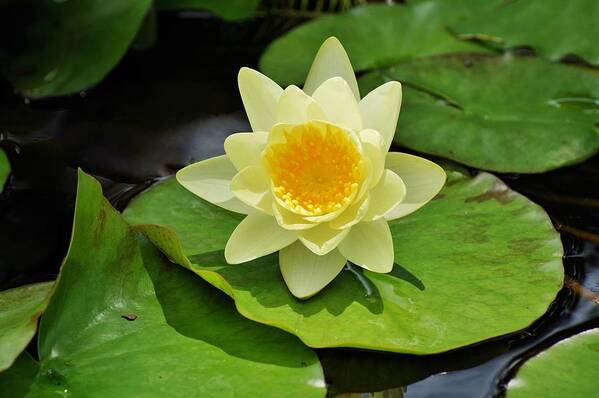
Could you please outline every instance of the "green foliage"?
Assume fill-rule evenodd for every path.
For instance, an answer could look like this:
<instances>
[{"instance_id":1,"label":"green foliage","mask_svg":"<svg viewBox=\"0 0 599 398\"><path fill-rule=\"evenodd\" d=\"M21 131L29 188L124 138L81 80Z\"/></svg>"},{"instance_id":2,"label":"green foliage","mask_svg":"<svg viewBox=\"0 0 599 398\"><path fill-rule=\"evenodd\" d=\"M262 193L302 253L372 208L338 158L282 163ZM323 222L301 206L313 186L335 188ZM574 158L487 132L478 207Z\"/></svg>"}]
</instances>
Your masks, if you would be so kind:
<instances>
[{"instance_id":1,"label":"green foliage","mask_svg":"<svg viewBox=\"0 0 599 398\"><path fill-rule=\"evenodd\" d=\"M264 73L282 85L302 83L306 77L313 58L323 41L330 36L335 36L345 45L356 72L379 67L389 66L399 61L418 57L456 52L487 52L486 48L467 42L459 41L444 28L459 19L493 3L476 0L429 0L417 2L408 6L401 5L391 6L382 4L357 7L344 14L326 16L304 24L271 43L260 60L260 67Z\"/></svg>"},{"instance_id":2,"label":"green foliage","mask_svg":"<svg viewBox=\"0 0 599 398\"><path fill-rule=\"evenodd\" d=\"M533 398L594 397L597 392L596 366L599 360L599 329L593 329L574 336L560 342L525 362L518 372L516 376L508 385L507 398Z\"/></svg>"},{"instance_id":3,"label":"green foliage","mask_svg":"<svg viewBox=\"0 0 599 398\"><path fill-rule=\"evenodd\" d=\"M402 109L394 142L412 149L448 158L475 167L494 171L527 173L545 171L585 160L599 150L599 77L580 69L552 63L537 58L502 56L466 56L457 55L432 57L400 63L391 68L374 72L360 80L363 94L388 80L399 80L405 84Z\"/></svg>"},{"instance_id":4,"label":"green foliage","mask_svg":"<svg viewBox=\"0 0 599 398\"><path fill-rule=\"evenodd\" d=\"M229 236L242 217L211 205L185 190L173 179L162 182L133 201L124 213L126 219L135 224L156 224L172 228L143 225L138 227L173 260L187 267L232 297L239 311L248 318L286 330L297 335L308 345L314 347L355 347L407 353L427 354L450 350L524 328L543 314L561 286L563 274L561 241L543 210L507 187L495 177L484 173L472 179L456 171L450 171L450 180L438 198L414 214L390 223L395 245L396 266L390 274L379 274L353 269L345 271L319 294L307 301L300 301L291 296L280 275L277 254L239 265L227 265L223 257L223 249Z\"/></svg>"},{"instance_id":5,"label":"green foliage","mask_svg":"<svg viewBox=\"0 0 599 398\"><path fill-rule=\"evenodd\" d=\"M596 42L599 35L599 3L595 0L528 0L524 1L504 1L496 6L474 14L465 21L459 21L452 25L453 30L464 38L473 38L498 44L506 48L525 46L533 47L539 54L552 60L558 60L567 55L577 55L592 64L599 65L599 47Z\"/></svg>"},{"instance_id":6,"label":"green foliage","mask_svg":"<svg viewBox=\"0 0 599 398\"><path fill-rule=\"evenodd\" d=\"M54 282L48 282L23 286L18 288L7 290L0 292L0 372L10 366L29 343L33 337L37 329L38 319L48 304L49 298Z\"/></svg>"},{"instance_id":7,"label":"green foliage","mask_svg":"<svg viewBox=\"0 0 599 398\"><path fill-rule=\"evenodd\" d=\"M26 357L18 361L16 370L0 374L0 391L6 391L7 386L27 391L26 397L76 396L95 397L191 397L247 396L264 393L274 396L301 397L322 397L325 393L322 371L315 355L294 337L278 330L254 323L240 316L226 297L188 271L167 262L151 244L127 224L102 196L100 185L92 178L80 172L72 242L57 281L55 290L41 322L39 334L39 371L35 372Z\"/></svg>"},{"instance_id":8,"label":"green foliage","mask_svg":"<svg viewBox=\"0 0 599 398\"><path fill-rule=\"evenodd\" d=\"M23 352L15 361L12 367L0 374L0 391L11 393L10 398L26 397L32 384L33 384L36 376L39 371L39 365L27 352Z\"/></svg>"},{"instance_id":9,"label":"green foliage","mask_svg":"<svg viewBox=\"0 0 599 398\"><path fill-rule=\"evenodd\" d=\"M8 159L5 153L1 148L0 151L0 192L2 192L3 188L10 173L10 164Z\"/></svg>"},{"instance_id":10,"label":"green foliage","mask_svg":"<svg viewBox=\"0 0 599 398\"><path fill-rule=\"evenodd\" d=\"M0 61L0 69L21 94L34 98L71 94L88 88L103 79L124 55L135 36L151 4L151 0L88 0L66 1L42 0L25 3L24 10L30 20L23 24L22 40L15 53L5 52Z\"/></svg>"},{"instance_id":11,"label":"green foliage","mask_svg":"<svg viewBox=\"0 0 599 398\"><path fill-rule=\"evenodd\" d=\"M209 10L226 20L232 21L246 18L252 15L260 4L260 0L179 0L156 0L156 5L158 9L172 10L191 9Z\"/></svg>"}]
</instances>

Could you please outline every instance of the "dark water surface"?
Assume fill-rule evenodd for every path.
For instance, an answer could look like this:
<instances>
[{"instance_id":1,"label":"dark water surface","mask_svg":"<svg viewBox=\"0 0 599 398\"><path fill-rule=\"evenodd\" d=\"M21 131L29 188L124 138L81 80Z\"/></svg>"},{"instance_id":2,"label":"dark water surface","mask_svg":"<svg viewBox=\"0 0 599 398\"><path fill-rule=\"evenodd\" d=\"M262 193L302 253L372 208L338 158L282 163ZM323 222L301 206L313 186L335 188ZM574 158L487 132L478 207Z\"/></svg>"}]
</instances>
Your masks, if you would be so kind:
<instances>
[{"instance_id":1,"label":"dark water surface","mask_svg":"<svg viewBox=\"0 0 599 398\"><path fill-rule=\"evenodd\" d=\"M231 27L209 19L198 25L198 14L181 18L160 16L158 41L151 48L130 53L111 75L96 88L72 97L31 102L14 95L6 82L0 82L0 144L10 157L13 172L0 198L0 289L55 278L69 241L76 185L76 168L80 167L100 179L109 200L121 210L135 194L190 162L223 153L222 142L228 134L249 129L237 91L236 72L243 65L254 66L268 36L264 34L264 27L243 24ZM332 394L389 390L386 396L471 398L501 396L507 383L524 360L560 340L599 324L599 156L582 164L541 175L500 175L506 183L544 207L561 233L565 249L566 284L545 315L526 330L469 347L440 355L418 356L335 349L318 350Z\"/></svg>"}]
</instances>

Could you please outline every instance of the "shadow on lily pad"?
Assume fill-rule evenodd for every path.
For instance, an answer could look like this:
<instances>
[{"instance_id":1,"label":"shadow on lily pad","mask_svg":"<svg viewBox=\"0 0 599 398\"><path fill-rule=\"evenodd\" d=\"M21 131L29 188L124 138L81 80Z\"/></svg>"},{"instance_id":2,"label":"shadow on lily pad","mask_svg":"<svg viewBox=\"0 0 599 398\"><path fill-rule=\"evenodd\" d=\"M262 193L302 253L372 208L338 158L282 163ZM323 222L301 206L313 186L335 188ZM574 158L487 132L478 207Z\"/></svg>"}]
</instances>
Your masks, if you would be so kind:
<instances>
[{"instance_id":1,"label":"shadow on lily pad","mask_svg":"<svg viewBox=\"0 0 599 398\"><path fill-rule=\"evenodd\" d=\"M266 308L274 308L287 307L293 311L305 317L309 317L325 310L334 316L342 314L352 303L357 302L373 314L381 314L383 309L383 303L378 290L355 266L346 267L327 287L313 297L307 300L299 300L291 295L279 271L278 255L274 254L257 259L247 263L236 265L230 265L226 263L223 251L216 251L189 257L195 269L202 270L217 271L233 287L237 294L251 296L262 306ZM356 290L363 294L355 294Z\"/></svg>"}]
</instances>

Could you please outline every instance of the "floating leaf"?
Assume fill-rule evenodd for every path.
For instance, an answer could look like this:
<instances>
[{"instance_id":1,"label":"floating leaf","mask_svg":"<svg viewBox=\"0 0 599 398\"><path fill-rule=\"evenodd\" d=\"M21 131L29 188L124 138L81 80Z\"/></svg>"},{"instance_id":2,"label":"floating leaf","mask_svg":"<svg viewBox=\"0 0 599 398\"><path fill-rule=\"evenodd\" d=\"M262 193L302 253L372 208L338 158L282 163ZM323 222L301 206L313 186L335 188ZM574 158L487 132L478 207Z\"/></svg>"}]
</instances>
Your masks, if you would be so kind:
<instances>
[{"instance_id":1,"label":"floating leaf","mask_svg":"<svg viewBox=\"0 0 599 398\"><path fill-rule=\"evenodd\" d=\"M525 1L504 1L493 7L473 13L468 19L453 24L453 30L463 38L473 38L496 43L506 48L526 46L533 47L540 54L552 60L558 60L567 55L576 55L595 65L599 65L599 48L595 40L599 35L599 3L595 0L570 0L565 2L561 0L527 0Z\"/></svg>"},{"instance_id":2,"label":"floating leaf","mask_svg":"<svg viewBox=\"0 0 599 398\"><path fill-rule=\"evenodd\" d=\"M264 393L274 396L302 397L319 397L325 394L322 371L315 354L300 343L294 336L250 321L240 316L226 297L188 271L167 262L151 244L128 226L102 196L100 185L89 176L80 172L72 242L60 273L52 299L41 321L39 339L40 370L29 387L29 396L62 396L67 393L73 396L98 397L158 397L169 396L188 397L247 396ZM0 385L14 380L9 370L8 382L0 375Z\"/></svg>"},{"instance_id":3,"label":"floating leaf","mask_svg":"<svg viewBox=\"0 0 599 398\"><path fill-rule=\"evenodd\" d=\"M0 192L2 192L3 188L10 173L10 164L8 159L5 153L1 148L0 151Z\"/></svg>"},{"instance_id":4,"label":"floating leaf","mask_svg":"<svg viewBox=\"0 0 599 398\"><path fill-rule=\"evenodd\" d=\"M486 52L485 48L472 43L458 40L444 28L459 18L491 5L498 0L483 2L476 0L426 0L403 5L371 5L354 8L343 14L322 17L302 25L270 44L260 60L260 67L264 73L282 85L302 83L306 77L312 60L323 41L331 36L335 36L344 44L355 70L359 71L392 65L400 61L417 57L456 52Z\"/></svg>"},{"instance_id":5,"label":"floating leaf","mask_svg":"<svg viewBox=\"0 0 599 398\"><path fill-rule=\"evenodd\" d=\"M15 360L19 355L27 346L33 337L37 330L38 319L48 304L49 296L53 286L54 282L47 282L24 286L0 292L0 371L10 367Z\"/></svg>"},{"instance_id":6,"label":"floating leaf","mask_svg":"<svg viewBox=\"0 0 599 398\"><path fill-rule=\"evenodd\" d=\"M225 19L230 21L243 19L251 16L256 10L260 4L260 0L179 0L157 0L156 6L160 9L167 10L195 9L204 10L208 10Z\"/></svg>"},{"instance_id":7,"label":"floating leaf","mask_svg":"<svg viewBox=\"0 0 599 398\"><path fill-rule=\"evenodd\" d=\"M24 24L23 42L12 51L5 49L0 60L0 67L7 78L23 95L36 98L69 94L86 89L102 80L123 56L134 38L151 4L151 0L85 0L69 1L39 0L21 9L27 14L27 20Z\"/></svg>"},{"instance_id":8,"label":"floating leaf","mask_svg":"<svg viewBox=\"0 0 599 398\"><path fill-rule=\"evenodd\" d=\"M135 224L154 224L171 227L144 225L138 227L173 260L187 267L231 296L240 312L248 318L286 330L297 335L308 345L314 347L354 347L408 353L429 354L453 349L525 328L543 314L561 286L563 274L561 241L543 210L522 196L510 190L496 177L483 173L472 179L454 170L447 185L438 197L418 212L390 223L395 245L396 264L391 274L378 274L353 268L346 269L324 290L307 301L299 301L290 294L281 277L276 254L243 264L226 265L223 250L229 236L243 216L225 211L198 198L184 189L173 178L162 182L135 199L124 213L126 219Z\"/></svg>"},{"instance_id":9,"label":"floating leaf","mask_svg":"<svg viewBox=\"0 0 599 398\"><path fill-rule=\"evenodd\" d=\"M26 397L31 385L32 385L39 370L39 365L27 352L23 352L9 369L0 374L0 391L6 392L10 391L11 397Z\"/></svg>"},{"instance_id":10,"label":"floating leaf","mask_svg":"<svg viewBox=\"0 0 599 398\"><path fill-rule=\"evenodd\" d=\"M537 173L582 161L599 151L599 77L577 68L552 63L536 58L501 56L477 56L456 55L433 57L400 63L395 67L371 73L360 80L361 89L366 92L387 80L399 80L409 86L404 91L402 110L394 142L421 152L442 156L477 168L505 172Z\"/></svg>"},{"instance_id":11,"label":"floating leaf","mask_svg":"<svg viewBox=\"0 0 599 398\"><path fill-rule=\"evenodd\" d=\"M592 397L597 394L596 366L599 360L599 329L593 329L563 340L524 363L513 380L508 383L507 398L535 398Z\"/></svg>"}]
</instances>

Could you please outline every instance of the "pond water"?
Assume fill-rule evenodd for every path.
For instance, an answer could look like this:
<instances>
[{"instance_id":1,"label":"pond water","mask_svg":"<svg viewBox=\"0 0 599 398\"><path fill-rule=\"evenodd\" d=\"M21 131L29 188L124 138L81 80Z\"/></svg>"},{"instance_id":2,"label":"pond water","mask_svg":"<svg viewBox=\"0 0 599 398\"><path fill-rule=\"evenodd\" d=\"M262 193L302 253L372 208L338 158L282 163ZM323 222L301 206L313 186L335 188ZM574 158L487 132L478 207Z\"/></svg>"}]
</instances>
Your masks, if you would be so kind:
<instances>
[{"instance_id":1,"label":"pond water","mask_svg":"<svg viewBox=\"0 0 599 398\"><path fill-rule=\"evenodd\" d=\"M33 282L54 279L69 241L76 185L76 168L81 167L101 180L106 197L121 211L133 196L192 161L222 153L222 142L228 134L249 129L236 88L236 72L243 65L253 66L269 37L250 24L228 27L214 20L198 25L191 19L165 15L161 17L158 41L148 49L131 52L110 76L96 88L72 97L32 102L14 95L6 82L0 83L0 144L10 157L13 173L0 199L0 290ZM480 398L502 395L506 384L524 360L559 340L599 325L599 229L599 156L582 164L539 175L499 175L506 183L544 207L561 233L565 250L566 284L545 315L526 330L444 354L428 356L403 355L340 349L318 350L333 396L343 396L346 391L387 391L379 396ZM28 348L34 354L35 344Z\"/></svg>"}]
</instances>

